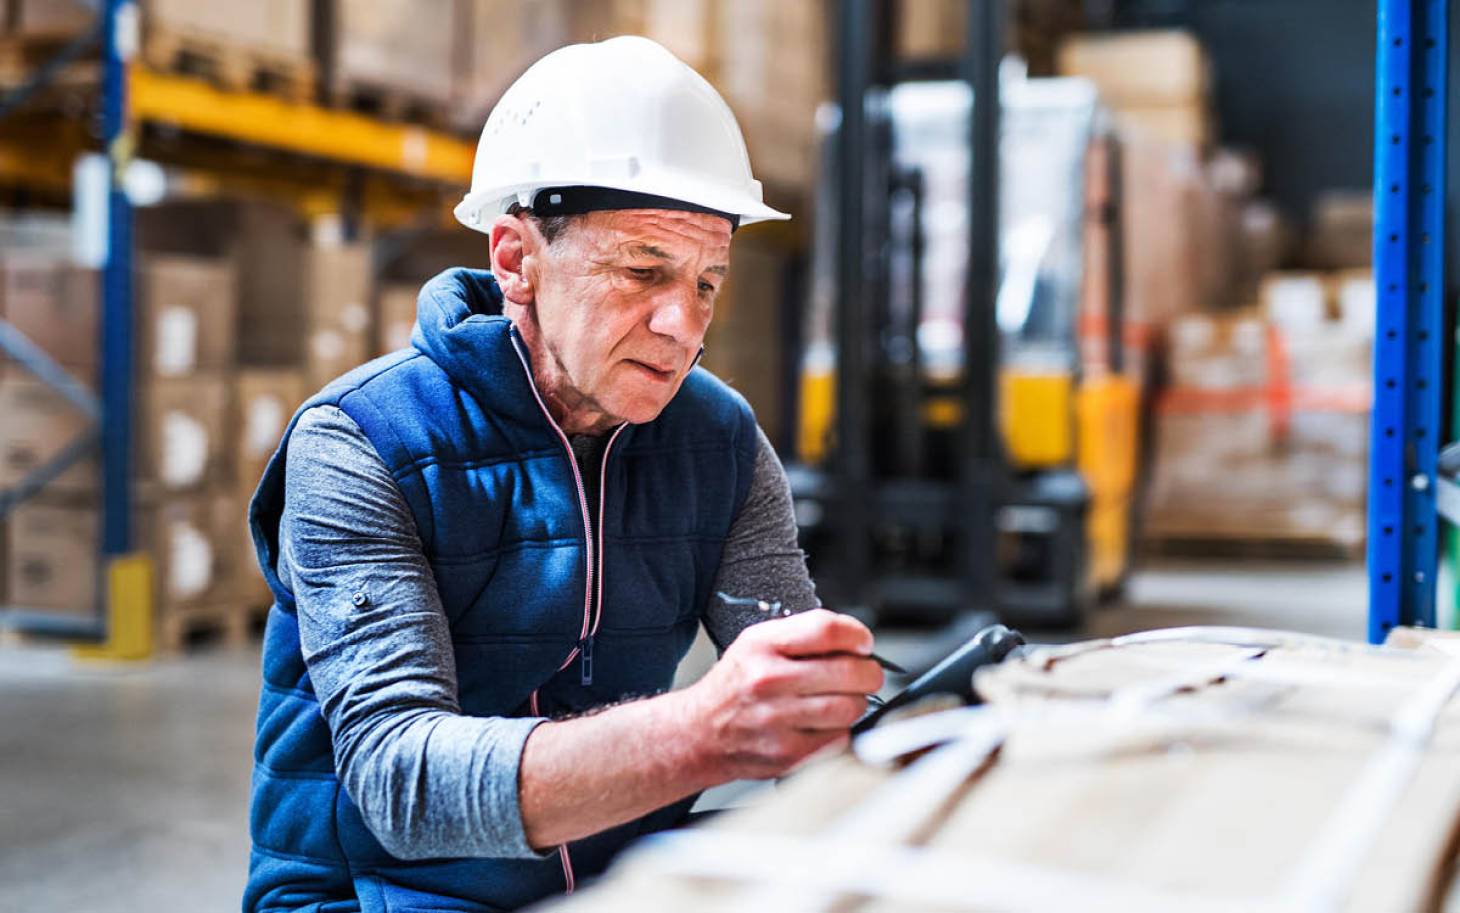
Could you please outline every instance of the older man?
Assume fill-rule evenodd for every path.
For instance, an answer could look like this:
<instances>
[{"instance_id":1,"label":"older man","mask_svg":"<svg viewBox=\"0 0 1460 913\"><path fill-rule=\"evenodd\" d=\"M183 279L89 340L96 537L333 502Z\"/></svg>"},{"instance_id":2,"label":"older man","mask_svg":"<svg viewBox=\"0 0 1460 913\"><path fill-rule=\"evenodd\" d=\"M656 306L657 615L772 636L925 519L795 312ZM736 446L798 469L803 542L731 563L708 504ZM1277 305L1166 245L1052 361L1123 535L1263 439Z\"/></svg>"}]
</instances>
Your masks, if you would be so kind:
<instances>
[{"instance_id":1,"label":"older man","mask_svg":"<svg viewBox=\"0 0 1460 913\"><path fill-rule=\"evenodd\" d=\"M490 911L518 908L600 870L634 836L679 823L697 791L732 779L779 775L815 751L840 742L882 680L865 626L821 609L757 625L759 614L715 598L717 590L815 609L781 465L742 399L696 365L739 223L783 216L762 203L734 117L704 80L652 41L623 38L561 49L533 66L504 96L484 128L472 188L457 217L490 236L491 272L449 270L422 289L412 348L369 363L327 386L295 415L249 509L261 566L277 600L266 632L251 823L253 843L245 910ZM723 653L715 667L693 687L668 693L675 669L702 622Z\"/></svg>"}]
</instances>

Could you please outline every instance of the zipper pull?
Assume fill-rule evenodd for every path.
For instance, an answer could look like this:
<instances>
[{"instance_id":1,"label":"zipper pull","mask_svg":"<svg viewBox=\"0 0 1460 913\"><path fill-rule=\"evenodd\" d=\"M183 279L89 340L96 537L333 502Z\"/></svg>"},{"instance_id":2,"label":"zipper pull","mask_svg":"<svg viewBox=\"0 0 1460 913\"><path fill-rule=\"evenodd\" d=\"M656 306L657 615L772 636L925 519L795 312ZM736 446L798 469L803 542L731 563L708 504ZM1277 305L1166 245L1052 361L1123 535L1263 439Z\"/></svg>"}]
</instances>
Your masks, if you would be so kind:
<instances>
[{"instance_id":1,"label":"zipper pull","mask_svg":"<svg viewBox=\"0 0 1460 913\"><path fill-rule=\"evenodd\" d=\"M581 653L581 684L586 686L593 684L593 658L592 654L594 639L594 635L591 634L580 643Z\"/></svg>"}]
</instances>

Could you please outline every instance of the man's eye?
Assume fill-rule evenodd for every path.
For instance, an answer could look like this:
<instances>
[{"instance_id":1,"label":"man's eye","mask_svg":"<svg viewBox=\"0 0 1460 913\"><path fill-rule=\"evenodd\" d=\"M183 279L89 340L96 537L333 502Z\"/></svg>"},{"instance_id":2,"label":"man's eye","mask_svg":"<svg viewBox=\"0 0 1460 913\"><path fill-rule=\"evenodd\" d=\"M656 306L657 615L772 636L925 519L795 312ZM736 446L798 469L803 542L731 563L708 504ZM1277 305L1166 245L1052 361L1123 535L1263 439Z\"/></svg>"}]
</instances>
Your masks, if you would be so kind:
<instances>
[{"instance_id":1,"label":"man's eye","mask_svg":"<svg viewBox=\"0 0 1460 913\"><path fill-rule=\"evenodd\" d=\"M646 281L653 278L655 271L653 268L643 268L629 267L626 272L633 278L637 280Z\"/></svg>"},{"instance_id":2,"label":"man's eye","mask_svg":"<svg viewBox=\"0 0 1460 913\"><path fill-rule=\"evenodd\" d=\"M702 280L699 284L699 293L707 295L716 293L716 287L711 283Z\"/></svg>"}]
</instances>

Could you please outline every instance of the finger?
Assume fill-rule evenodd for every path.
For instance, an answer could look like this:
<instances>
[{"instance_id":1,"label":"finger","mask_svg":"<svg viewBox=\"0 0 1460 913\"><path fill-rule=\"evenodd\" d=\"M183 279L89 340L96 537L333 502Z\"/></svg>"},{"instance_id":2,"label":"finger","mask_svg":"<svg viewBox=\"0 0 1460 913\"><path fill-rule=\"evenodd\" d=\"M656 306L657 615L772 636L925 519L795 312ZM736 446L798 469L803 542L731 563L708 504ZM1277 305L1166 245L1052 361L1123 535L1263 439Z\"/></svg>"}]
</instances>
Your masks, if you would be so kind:
<instances>
[{"instance_id":1,"label":"finger","mask_svg":"<svg viewBox=\"0 0 1460 913\"><path fill-rule=\"evenodd\" d=\"M874 693L882 687L884 680L883 670L871 659L842 654L832 656L787 660L787 667L778 677L783 681L783 693L806 695L828 694L863 695Z\"/></svg>"},{"instance_id":2,"label":"finger","mask_svg":"<svg viewBox=\"0 0 1460 913\"><path fill-rule=\"evenodd\" d=\"M873 639L870 629L852 617L822 609L815 609L755 627L765 629L762 634L776 651L786 656L804 656L828 653L843 652L867 655L872 651Z\"/></svg>"}]
</instances>

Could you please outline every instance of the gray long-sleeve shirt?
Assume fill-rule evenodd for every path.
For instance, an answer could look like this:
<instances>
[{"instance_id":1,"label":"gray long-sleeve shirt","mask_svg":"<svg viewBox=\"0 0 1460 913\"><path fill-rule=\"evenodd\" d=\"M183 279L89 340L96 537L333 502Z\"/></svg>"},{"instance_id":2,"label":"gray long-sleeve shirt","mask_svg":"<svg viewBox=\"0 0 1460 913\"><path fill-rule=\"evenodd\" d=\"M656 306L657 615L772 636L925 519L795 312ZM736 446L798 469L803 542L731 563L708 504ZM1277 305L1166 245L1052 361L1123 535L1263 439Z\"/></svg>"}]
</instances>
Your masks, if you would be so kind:
<instances>
[{"instance_id":1,"label":"gray long-sleeve shirt","mask_svg":"<svg viewBox=\"0 0 1460 913\"><path fill-rule=\"evenodd\" d=\"M473 717L461 714L449 625L408 504L360 426L333 405L307 409L289 440L278 576L296 597L303 657L332 735L336 769L368 826L390 853L404 859L451 857L536 857L525 836L518 799L518 774L523 745L540 718ZM795 611L818 603L797 540L788 482L772 447L761 432L751 488L726 541L715 589L736 595L780 600ZM737 608L712 599L702 619L712 640L722 651L745 627L764 618L753 609ZM602 438L578 437L571 442L585 477L596 481L603 448Z\"/></svg>"}]
</instances>

